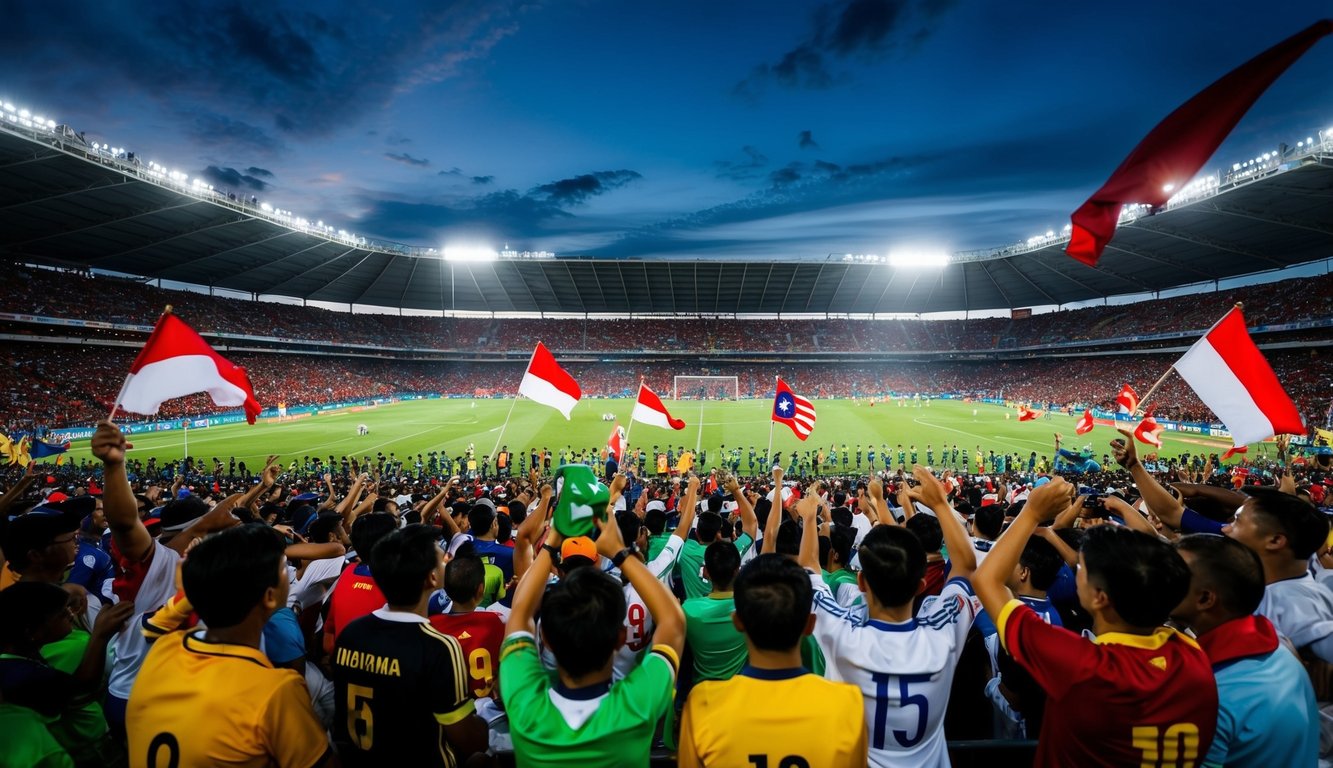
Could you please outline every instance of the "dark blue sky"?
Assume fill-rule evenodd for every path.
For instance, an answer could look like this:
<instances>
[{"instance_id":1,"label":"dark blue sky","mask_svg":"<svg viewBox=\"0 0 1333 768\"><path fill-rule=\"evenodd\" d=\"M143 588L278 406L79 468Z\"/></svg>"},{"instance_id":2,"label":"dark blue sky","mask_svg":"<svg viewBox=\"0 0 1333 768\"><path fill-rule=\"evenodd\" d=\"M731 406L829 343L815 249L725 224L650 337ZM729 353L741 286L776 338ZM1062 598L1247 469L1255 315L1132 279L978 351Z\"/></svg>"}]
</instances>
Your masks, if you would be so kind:
<instances>
[{"instance_id":1,"label":"dark blue sky","mask_svg":"<svg viewBox=\"0 0 1333 768\"><path fill-rule=\"evenodd\" d=\"M880 253L915 245L957 250L1006 244L1061 225L1143 134L1182 101L1245 59L1329 12L1327 2L1004 3L975 0L839 0L835 2L459 2L455 3L101 3L91 12L59 3L7 3L0 39L0 95L156 161L358 233L421 245L480 243L601 256L821 257L832 252ZM1243 160L1333 124L1333 41L1325 40L1270 90L1208 167Z\"/></svg>"}]
</instances>

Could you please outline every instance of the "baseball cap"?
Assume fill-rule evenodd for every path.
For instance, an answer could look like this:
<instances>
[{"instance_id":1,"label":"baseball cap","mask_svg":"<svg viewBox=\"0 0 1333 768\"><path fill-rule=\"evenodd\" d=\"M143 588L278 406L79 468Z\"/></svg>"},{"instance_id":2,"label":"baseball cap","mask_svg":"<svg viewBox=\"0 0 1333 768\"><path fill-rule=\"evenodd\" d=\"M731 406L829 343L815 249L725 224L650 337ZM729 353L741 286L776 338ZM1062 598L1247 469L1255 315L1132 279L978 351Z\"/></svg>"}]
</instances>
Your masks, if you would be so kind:
<instances>
[{"instance_id":1,"label":"baseball cap","mask_svg":"<svg viewBox=\"0 0 1333 768\"><path fill-rule=\"evenodd\" d=\"M561 547L561 559L565 560L571 557L584 557L594 562L598 560L595 542L588 536L576 536L564 540Z\"/></svg>"},{"instance_id":2,"label":"baseball cap","mask_svg":"<svg viewBox=\"0 0 1333 768\"><path fill-rule=\"evenodd\" d=\"M646 505L646 511L659 511L666 512L666 506L665 502L659 499L653 499L655 500L648 501Z\"/></svg>"},{"instance_id":3,"label":"baseball cap","mask_svg":"<svg viewBox=\"0 0 1333 768\"><path fill-rule=\"evenodd\" d=\"M26 554L29 550L41 549L49 545L56 537L77 531L83 518L91 514L95 506L95 500L91 498L81 498L53 504L47 503L36 506L24 514L10 518L0 538L0 546L12 558L20 553Z\"/></svg>"}]
</instances>

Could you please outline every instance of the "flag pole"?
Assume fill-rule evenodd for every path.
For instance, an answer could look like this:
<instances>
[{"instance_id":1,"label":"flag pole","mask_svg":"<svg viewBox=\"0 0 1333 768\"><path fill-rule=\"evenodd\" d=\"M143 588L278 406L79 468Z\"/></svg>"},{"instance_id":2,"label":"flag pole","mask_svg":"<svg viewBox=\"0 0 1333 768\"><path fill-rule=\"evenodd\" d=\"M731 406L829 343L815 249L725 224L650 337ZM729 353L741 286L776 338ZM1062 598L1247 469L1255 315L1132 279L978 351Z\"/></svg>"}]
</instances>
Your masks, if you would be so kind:
<instances>
[{"instance_id":1,"label":"flag pole","mask_svg":"<svg viewBox=\"0 0 1333 768\"><path fill-rule=\"evenodd\" d=\"M106 421L112 422L118 411L121 400L133 374L127 373ZM169 304L164 307L163 315L171 314L173 310L173 306ZM155 325L154 332L157 330L157 325ZM160 325L161 318L160 316L158 323ZM150 334L150 339L152 338L152 334Z\"/></svg>"},{"instance_id":2,"label":"flag pole","mask_svg":"<svg viewBox=\"0 0 1333 768\"><path fill-rule=\"evenodd\" d=\"M1166 380L1176 370L1173 363L1139 400L1139 407L1136 411L1136 414L1141 411L1146 412L1148 404L1151 398ZM1203 335L1205 336L1218 326L1230 313L1230 311L1239 310L1243 308L1242 302L1236 302L1232 310L1230 310L1211 326Z\"/></svg>"},{"instance_id":3,"label":"flag pole","mask_svg":"<svg viewBox=\"0 0 1333 768\"><path fill-rule=\"evenodd\" d=\"M511 406L502 425L499 435L490 456L494 457L498 451L512 413L521 394L517 392L511 402ZM532 363L535 358L537 348L535 346L533 351L528 364L525 368L525 376L527 371L531 369Z\"/></svg>"},{"instance_id":4,"label":"flag pole","mask_svg":"<svg viewBox=\"0 0 1333 768\"><path fill-rule=\"evenodd\" d=\"M767 456L769 459L770 468L773 463L772 457L773 427L774 423L772 419L772 405L770 405L770 428L767 452ZM776 383L779 377L775 375L775 389L776 387Z\"/></svg>"}]
</instances>

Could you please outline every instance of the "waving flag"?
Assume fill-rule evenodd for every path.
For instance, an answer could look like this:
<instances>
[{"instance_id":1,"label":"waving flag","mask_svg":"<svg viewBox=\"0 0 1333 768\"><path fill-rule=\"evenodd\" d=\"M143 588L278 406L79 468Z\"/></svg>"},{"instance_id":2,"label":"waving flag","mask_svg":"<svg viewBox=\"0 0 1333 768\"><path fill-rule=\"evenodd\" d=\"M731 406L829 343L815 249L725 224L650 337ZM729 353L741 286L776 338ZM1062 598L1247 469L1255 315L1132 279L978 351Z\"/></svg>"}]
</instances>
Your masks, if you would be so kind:
<instances>
[{"instance_id":1,"label":"waving flag","mask_svg":"<svg viewBox=\"0 0 1333 768\"><path fill-rule=\"evenodd\" d=\"M1221 457L1222 462L1237 454L1247 454L1248 450L1248 446L1241 445L1243 446L1234 446L1226 451Z\"/></svg>"},{"instance_id":2,"label":"waving flag","mask_svg":"<svg viewBox=\"0 0 1333 768\"><path fill-rule=\"evenodd\" d=\"M1093 267L1113 236L1122 206L1127 203L1141 203L1156 207L1165 205L1173 192L1188 182L1218 148L1252 105L1281 74L1319 40L1333 31L1333 21L1323 20L1281 42L1222 77L1172 112L1141 140L1101 188L1071 215L1072 235L1065 252L1080 262Z\"/></svg>"},{"instance_id":3,"label":"waving flag","mask_svg":"<svg viewBox=\"0 0 1333 768\"><path fill-rule=\"evenodd\" d=\"M215 352L202 337L177 316L168 310L159 319L152 333L134 362L116 401L119 407L129 412L144 415L155 415L164 401L206 391L217 406L243 406L249 424L253 424L262 407L256 400L245 369L230 362Z\"/></svg>"},{"instance_id":4,"label":"waving flag","mask_svg":"<svg viewBox=\"0 0 1333 768\"><path fill-rule=\"evenodd\" d=\"M70 447L70 443L67 441L61 444L48 443L40 440L34 439L31 445L30 453L33 459L44 458L65 453Z\"/></svg>"},{"instance_id":5,"label":"waving flag","mask_svg":"<svg viewBox=\"0 0 1333 768\"><path fill-rule=\"evenodd\" d=\"M805 441L815 427L816 413L811 402L796 394L778 377L776 394L772 414L772 421L785 424L790 427L798 439Z\"/></svg>"},{"instance_id":6,"label":"waving flag","mask_svg":"<svg viewBox=\"0 0 1333 768\"><path fill-rule=\"evenodd\" d=\"M32 462L32 458L29 452L30 440L28 436L24 435L11 448L9 464L26 467Z\"/></svg>"},{"instance_id":7,"label":"waving flag","mask_svg":"<svg viewBox=\"0 0 1333 768\"><path fill-rule=\"evenodd\" d=\"M607 445L608 453L613 456L619 461L623 461L625 457L626 439L626 431L616 422L614 427L607 441Z\"/></svg>"},{"instance_id":8,"label":"waving flag","mask_svg":"<svg viewBox=\"0 0 1333 768\"><path fill-rule=\"evenodd\" d=\"M561 367L543 343L538 342L529 363L519 387L519 394L544 405L555 408L569 421L571 410L581 399L581 390L575 379Z\"/></svg>"},{"instance_id":9,"label":"waving flag","mask_svg":"<svg viewBox=\"0 0 1333 768\"><path fill-rule=\"evenodd\" d=\"M1128 415L1132 416L1139 407L1139 397L1133 388L1125 383L1116 398L1115 403L1118 414Z\"/></svg>"},{"instance_id":10,"label":"waving flag","mask_svg":"<svg viewBox=\"0 0 1333 768\"><path fill-rule=\"evenodd\" d=\"M636 402L631 415L631 421L636 421L660 427L676 430L684 429L686 425L684 421L671 416L659 397L645 384L641 383Z\"/></svg>"},{"instance_id":11,"label":"waving flag","mask_svg":"<svg viewBox=\"0 0 1333 768\"><path fill-rule=\"evenodd\" d=\"M13 442L8 436L3 433L0 433L0 457L7 459L11 458L14 448Z\"/></svg>"},{"instance_id":12,"label":"waving flag","mask_svg":"<svg viewBox=\"0 0 1333 768\"><path fill-rule=\"evenodd\" d=\"M1149 412L1144 418L1136 427L1133 433L1135 438L1141 442L1160 448L1162 447L1162 441L1161 437L1164 430L1155 420L1155 418Z\"/></svg>"},{"instance_id":13,"label":"waving flag","mask_svg":"<svg viewBox=\"0 0 1333 768\"><path fill-rule=\"evenodd\" d=\"M1094 419L1090 409L1085 409L1085 412L1078 422L1075 429L1076 434L1081 435L1092 431L1095 425Z\"/></svg>"},{"instance_id":14,"label":"waving flag","mask_svg":"<svg viewBox=\"0 0 1333 768\"><path fill-rule=\"evenodd\" d=\"M1019 422L1034 420L1039 416L1039 412L1031 410L1027 405L1019 406L1018 417Z\"/></svg>"},{"instance_id":15,"label":"waving flag","mask_svg":"<svg viewBox=\"0 0 1333 768\"><path fill-rule=\"evenodd\" d=\"M1304 434L1306 429L1303 419L1266 360L1249 335L1240 308L1235 307L1184 354L1173 366L1210 409L1226 424L1236 446L1255 443L1277 434Z\"/></svg>"}]
</instances>

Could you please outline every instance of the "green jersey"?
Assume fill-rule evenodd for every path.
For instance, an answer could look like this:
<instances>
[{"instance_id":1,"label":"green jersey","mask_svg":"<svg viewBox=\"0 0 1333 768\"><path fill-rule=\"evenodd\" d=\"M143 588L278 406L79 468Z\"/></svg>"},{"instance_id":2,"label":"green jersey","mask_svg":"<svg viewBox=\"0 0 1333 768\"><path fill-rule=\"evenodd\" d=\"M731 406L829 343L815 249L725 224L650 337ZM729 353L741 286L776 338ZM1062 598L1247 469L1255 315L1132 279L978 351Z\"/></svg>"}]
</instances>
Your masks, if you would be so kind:
<instances>
[{"instance_id":1,"label":"green jersey","mask_svg":"<svg viewBox=\"0 0 1333 768\"><path fill-rule=\"evenodd\" d=\"M744 634L736 630L732 622L731 615L734 609L734 600L731 592L710 594L704 597L687 599L683 605L686 622L687 643L693 652L696 681L709 680L727 680L736 674L746 663L748 655Z\"/></svg>"},{"instance_id":2,"label":"green jersey","mask_svg":"<svg viewBox=\"0 0 1333 768\"><path fill-rule=\"evenodd\" d=\"M814 636L809 634L802 637L800 646L802 665L813 674L821 677L824 676L826 665L825 658Z\"/></svg>"},{"instance_id":3,"label":"green jersey","mask_svg":"<svg viewBox=\"0 0 1333 768\"><path fill-rule=\"evenodd\" d=\"M535 768L574 766L581 768L618 768L622 766L649 766L651 746L657 723L672 705L678 660L670 646L658 645L626 677L593 697L568 696L542 665L532 633L516 632L507 637L501 649L500 688L508 715L517 764Z\"/></svg>"},{"instance_id":4,"label":"green jersey","mask_svg":"<svg viewBox=\"0 0 1333 768\"><path fill-rule=\"evenodd\" d=\"M670 530L661 534L654 535L650 535L648 541L648 549L647 558L650 562L663 550L673 534Z\"/></svg>"},{"instance_id":5,"label":"green jersey","mask_svg":"<svg viewBox=\"0 0 1333 768\"><path fill-rule=\"evenodd\" d=\"M685 543L678 560L678 571L687 599L707 596L711 591L711 583L702 577L702 568L706 546L693 539L688 539ZM742 558L753 544L751 537L743 532L734 543Z\"/></svg>"},{"instance_id":6,"label":"green jersey","mask_svg":"<svg viewBox=\"0 0 1333 768\"><path fill-rule=\"evenodd\" d=\"M4 733L5 744L3 756L0 756L0 765L27 768L73 768L74 764L68 753L59 745L49 732L41 715L29 708L9 703L0 703L0 733Z\"/></svg>"}]
</instances>

